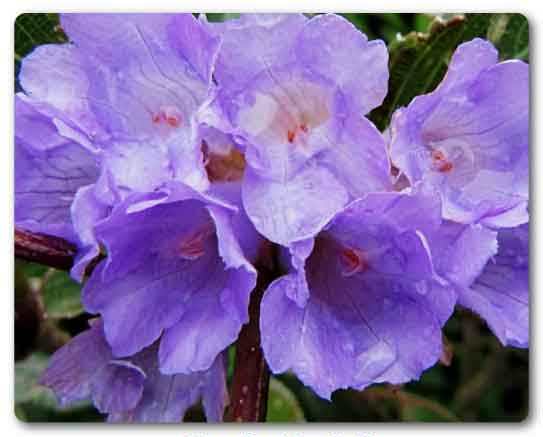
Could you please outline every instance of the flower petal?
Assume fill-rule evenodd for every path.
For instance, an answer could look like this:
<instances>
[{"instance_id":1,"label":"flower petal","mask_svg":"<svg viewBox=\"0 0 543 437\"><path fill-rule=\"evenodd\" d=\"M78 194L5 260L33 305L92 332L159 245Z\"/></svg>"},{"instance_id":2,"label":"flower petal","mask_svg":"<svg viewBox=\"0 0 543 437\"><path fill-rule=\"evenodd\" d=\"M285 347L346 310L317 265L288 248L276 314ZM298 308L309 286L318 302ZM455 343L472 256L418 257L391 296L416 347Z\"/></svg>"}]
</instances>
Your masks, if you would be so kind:
<instances>
[{"instance_id":1,"label":"flower petal","mask_svg":"<svg viewBox=\"0 0 543 437\"><path fill-rule=\"evenodd\" d=\"M53 120L39 112L29 100L16 97L15 168L15 221L17 225L34 232L40 232L65 238L77 242L71 221L70 206L79 188L96 181L98 174L96 159L90 152L80 145L59 135Z\"/></svg>"},{"instance_id":2,"label":"flower petal","mask_svg":"<svg viewBox=\"0 0 543 437\"><path fill-rule=\"evenodd\" d=\"M320 395L327 399L335 389L350 387L361 389L375 382L403 383L419 377L422 371L434 364L441 354L441 325L445 322L444 313L451 314L456 297L450 288L438 288L427 242L418 229L421 218L411 223L395 216L405 210L405 219L417 208L419 217L427 217L425 226L428 230L440 224L431 222L435 204L431 197L418 193L377 193L368 195L344 208L317 236L311 253L304 263L306 285L300 279L301 268L273 282L265 293L261 308L262 345L272 372L281 372L291 369ZM303 261L307 247L293 247L293 265L298 267ZM310 290L304 306L291 296L306 295L305 286ZM415 207L404 208L411 199ZM447 309L439 309L439 305L446 305Z\"/></svg>"},{"instance_id":3,"label":"flower petal","mask_svg":"<svg viewBox=\"0 0 543 437\"><path fill-rule=\"evenodd\" d=\"M107 421L126 423L180 423L187 409L197 403L202 396L206 415L209 421L220 421L227 401L226 380L226 373L224 367L224 357L219 356L208 371L188 374L164 375L159 371L155 346L147 349L134 358L135 363L144 370L147 376L142 398L135 409L124 413L110 415Z\"/></svg>"},{"instance_id":4,"label":"flower petal","mask_svg":"<svg viewBox=\"0 0 543 437\"><path fill-rule=\"evenodd\" d=\"M27 56L21 62L21 69L19 75L19 81L26 94L38 101L49 104L64 115L68 121L74 124L91 137L101 137L105 134L97 122L88 102L88 92L90 85L89 80L80 51L71 44L50 44L38 46Z\"/></svg>"},{"instance_id":5,"label":"flower petal","mask_svg":"<svg viewBox=\"0 0 543 437\"><path fill-rule=\"evenodd\" d=\"M388 53L385 43L380 40L368 42L367 37L357 29L347 20L335 14L325 14L313 18L306 23L296 42L296 54L301 63L311 70L333 80L341 89L347 97L354 112L363 115L381 104L387 92L388 86Z\"/></svg>"},{"instance_id":6,"label":"flower petal","mask_svg":"<svg viewBox=\"0 0 543 437\"><path fill-rule=\"evenodd\" d=\"M140 400L143 392L144 386L145 373L138 367L127 361L114 360L102 367L91 381L91 387L93 402L99 411L103 413L108 413L123 412L134 408Z\"/></svg>"},{"instance_id":7,"label":"flower petal","mask_svg":"<svg viewBox=\"0 0 543 437\"><path fill-rule=\"evenodd\" d=\"M81 400L92 397L100 411L109 413L125 411L134 407L140 400L143 388L144 373L137 367L127 362L113 361L110 347L105 340L101 321L93 322L90 329L78 335L53 355L47 368L40 378L40 383L52 389L63 406Z\"/></svg>"},{"instance_id":8,"label":"flower petal","mask_svg":"<svg viewBox=\"0 0 543 437\"><path fill-rule=\"evenodd\" d=\"M221 87L226 87L229 95L235 94L242 90L246 83L271 65L284 65L290 63L294 58L292 47L296 36L299 32L307 19L303 14L243 14L239 19L229 20L222 23L208 23L207 26L216 34L221 36L222 44L216 67L216 76Z\"/></svg>"},{"instance_id":9,"label":"flower petal","mask_svg":"<svg viewBox=\"0 0 543 437\"><path fill-rule=\"evenodd\" d=\"M100 123L116 141L132 141L163 140L172 146L174 165L182 167L185 157L174 159L183 150L191 157L200 146L196 141L196 130L193 115L206 98L211 87L211 75L219 44L191 14L64 14L61 18L62 26L81 53L90 84L88 93L89 105ZM182 144L177 148L173 147L177 143ZM200 171L203 175L203 165Z\"/></svg>"},{"instance_id":10,"label":"flower petal","mask_svg":"<svg viewBox=\"0 0 543 437\"><path fill-rule=\"evenodd\" d=\"M330 171L323 167L317 167L310 163L292 179L284 182L278 182L263 178L248 167L243 182L242 195L245 208L249 217L259 232L269 239L277 243L287 245L291 242L311 237L317 233L337 211L341 209L348 201L348 194L345 188Z\"/></svg>"},{"instance_id":11,"label":"flower petal","mask_svg":"<svg viewBox=\"0 0 543 437\"><path fill-rule=\"evenodd\" d=\"M236 340L242 325L248 321L249 296L256 284L256 271L245 258L234 235L228 214L225 210L215 207L208 207L216 228L219 253L224 264L221 269L207 273L215 277L219 286L202 288L193 298L186 301L184 314L175 325L166 329L160 343L159 358L161 371L166 374L195 372L208 369L219 353ZM208 335L211 330L215 335Z\"/></svg>"},{"instance_id":12,"label":"flower petal","mask_svg":"<svg viewBox=\"0 0 543 437\"><path fill-rule=\"evenodd\" d=\"M485 319L492 330L503 344L519 347L528 347L529 340L529 227L527 224L511 229L501 229L498 234L498 251L495 257L489 260L482 273L469 288L464 288L459 296L459 304L467 307L478 313Z\"/></svg>"}]
</instances>

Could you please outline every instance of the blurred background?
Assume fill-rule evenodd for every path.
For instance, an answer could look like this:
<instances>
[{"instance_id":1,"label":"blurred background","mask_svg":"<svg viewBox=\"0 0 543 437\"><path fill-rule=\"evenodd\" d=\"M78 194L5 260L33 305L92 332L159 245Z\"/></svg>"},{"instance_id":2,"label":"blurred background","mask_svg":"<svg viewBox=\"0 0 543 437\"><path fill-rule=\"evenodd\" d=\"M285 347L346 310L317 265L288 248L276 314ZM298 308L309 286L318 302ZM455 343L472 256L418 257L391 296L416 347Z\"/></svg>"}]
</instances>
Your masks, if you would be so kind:
<instances>
[{"instance_id":1,"label":"blurred background","mask_svg":"<svg viewBox=\"0 0 543 437\"><path fill-rule=\"evenodd\" d=\"M529 388L529 351L502 347L482 321L469 311L459 309L444 327L445 352L440 363L423 374L421 380L401 386L375 385L363 391L339 390L332 397L332 402L322 400L289 373L272 377L268 404L268 422L311 421L337 422L382 421L521 421L528 416ZM474 36L482 36L491 39L499 49L502 59L517 58L528 60L528 23L523 16L515 14L475 14L459 24L450 13L437 18L427 14L388 14L342 14L372 39L379 38L388 43L391 51L391 69L390 92L382 107L372 112L369 117L382 129L386 128L390 114L397 106L408 103L414 95L430 91L441 79L450 55L458 43ZM80 286L69 278L67 273L34 264L15 260L15 414L22 421L101 421L105 419L88 401L67 409L59 409L51 391L37 385L37 378L46 365L51 354L71 337L86 329L90 316L83 311L80 302ZM38 44L66 42L56 14L22 14L15 23L15 90L20 91L17 76L21 59ZM197 405L187 413L186 420L203 421L202 409ZM218 21L232 18L240 14L208 14L209 20ZM416 74L411 78L408 74L414 65ZM398 87L399 82L408 82L409 86ZM230 353L232 359L235 352L232 346Z\"/></svg>"}]
</instances>

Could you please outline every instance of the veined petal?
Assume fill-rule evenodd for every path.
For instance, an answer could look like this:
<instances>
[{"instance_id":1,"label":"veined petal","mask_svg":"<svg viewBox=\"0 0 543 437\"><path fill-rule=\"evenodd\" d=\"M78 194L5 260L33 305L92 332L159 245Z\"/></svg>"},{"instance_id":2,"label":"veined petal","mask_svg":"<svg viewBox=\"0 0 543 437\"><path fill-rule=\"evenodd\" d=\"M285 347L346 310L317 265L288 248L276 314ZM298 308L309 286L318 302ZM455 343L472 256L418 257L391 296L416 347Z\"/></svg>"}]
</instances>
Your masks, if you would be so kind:
<instances>
[{"instance_id":1,"label":"veined petal","mask_svg":"<svg viewBox=\"0 0 543 437\"><path fill-rule=\"evenodd\" d=\"M222 214L220 207L231 212L219 202L185 187L169 192L133 196L114 209L113 213L96 227L96 238L106 246L108 258L97 267L83 289L83 301L88 311L101 313L104 320L105 334L116 356L131 355L154 342L164 332L165 345L161 347L161 361L173 354L177 359L181 353L184 359L163 365L172 373L207 369L217 354L233 341L247 316L248 295L255 285L256 273L243 255L229 227L230 216ZM207 336L206 323L218 324L221 335ZM180 337L174 333L180 330L185 334ZM212 215L207 208L214 204Z\"/></svg>"},{"instance_id":2,"label":"veined petal","mask_svg":"<svg viewBox=\"0 0 543 437\"><path fill-rule=\"evenodd\" d=\"M529 339L529 226L526 224L512 229L501 229L498 233L498 253L488 261L482 272L470 287L463 288L459 296L459 304L467 307L478 313L488 324L502 344L528 348Z\"/></svg>"},{"instance_id":3,"label":"veined petal","mask_svg":"<svg viewBox=\"0 0 543 437\"><path fill-rule=\"evenodd\" d=\"M387 92L388 84L388 53L385 43L380 40L371 41L351 23L342 17L334 14L323 14L315 17L308 21L298 36L296 43L296 54L301 63L311 70L320 74L332 80L337 83L347 98L354 112L363 115L381 104Z\"/></svg>"},{"instance_id":4,"label":"veined petal","mask_svg":"<svg viewBox=\"0 0 543 437\"><path fill-rule=\"evenodd\" d=\"M422 372L437 361L441 353L441 327L452 312L457 295L450 288L440 287L432 264L428 244L418 227L429 231L439 226L439 221L432 221L436 202L426 193L380 193L370 194L342 209L316 237L309 257L305 252L312 246L292 247L294 272L275 280L266 292L261 305L261 326L263 348L272 372L283 372L291 368L304 383L309 385L321 396L328 398L333 390L350 387L360 389L377 382L403 383L419 377ZM406 219L415 209L420 219L411 223L395 213L403 211ZM306 296L303 306L293 296ZM305 281L300 280L299 274L305 274Z\"/></svg>"},{"instance_id":5,"label":"veined petal","mask_svg":"<svg viewBox=\"0 0 543 437\"><path fill-rule=\"evenodd\" d=\"M229 20L222 23L207 23L208 28L223 39L216 67L215 73L221 87L225 87L227 94L232 95L242 90L246 83L271 66L288 64L294 59L293 46L296 37L308 19L302 14L243 14L239 19Z\"/></svg>"},{"instance_id":6,"label":"veined petal","mask_svg":"<svg viewBox=\"0 0 543 437\"><path fill-rule=\"evenodd\" d=\"M519 61L508 61L495 64L496 54L489 43L478 40L457 47L451 66L451 72L433 93L415 98L409 106L396 112L392 124L391 159L402 170L412 183L423 180L438 188L443 200L443 214L445 218L462 223L479 222L490 227L512 227L526 222L528 218L529 144L529 97L529 69L526 63Z\"/></svg>"},{"instance_id":7,"label":"veined petal","mask_svg":"<svg viewBox=\"0 0 543 437\"><path fill-rule=\"evenodd\" d=\"M103 138L106 134L98 123L89 104L88 95L90 84L88 75L85 69L85 62L79 50L71 44L51 44L37 46L31 53L22 60L19 81L26 94L36 100L47 104L61 112L71 124L76 126L92 138Z\"/></svg>"},{"instance_id":8,"label":"veined petal","mask_svg":"<svg viewBox=\"0 0 543 437\"><path fill-rule=\"evenodd\" d=\"M226 374L223 355L219 356L208 370L189 374L164 375L160 372L156 356L157 352L156 347L151 347L134 357L134 362L146 372L145 386L141 400L135 408L129 411L118 414L110 414L107 421L125 423L181 423L187 409L198 402L202 398L207 419L213 422L221 421L225 406L228 402L226 383Z\"/></svg>"},{"instance_id":9,"label":"veined petal","mask_svg":"<svg viewBox=\"0 0 543 437\"><path fill-rule=\"evenodd\" d=\"M15 155L15 221L17 225L29 230L58 236L77 242L71 220L70 207L79 188L95 182L98 177L98 167L95 156L82 146L60 135L52 119L44 115L34 108L31 101L16 96Z\"/></svg>"},{"instance_id":10,"label":"veined petal","mask_svg":"<svg viewBox=\"0 0 543 437\"><path fill-rule=\"evenodd\" d=\"M78 335L53 355L47 368L40 378L40 383L52 389L63 406L74 402L92 397L99 410L103 412L113 413L125 411L135 407L141 397L145 375L141 369L125 361L114 361L111 350L104 337L101 321L93 322L90 329Z\"/></svg>"},{"instance_id":11,"label":"veined petal","mask_svg":"<svg viewBox=\"0 0 543 437\"><path fill-rule=\"evenodd\" d=\"M243 202L248 215L258 231L267 238L277 243L287 245L294 241L309 238L321 230L331 217L347 203L349 198L348 193L345 188L330 171L323 167L314 166L310 163L292 179L284 182L278 182L260 177L257 173L248 168L245 174L242 190Z\"/></svg>"},{"instance_id":12,"label":"veined petal","mask_svg":"<svg viewBox=\"0 0 543 437\"><path fill-rule=\"evenodd\" d=\"M256 270L246 259L236 239L228 211L218 207L210 206L208 208L216 229L218 245L218 252L224 264L221 269L209 274L213 274L219 282L220 286L203 288L191 299L187 301L185 311L179 322L166 330L160 342L159 357L161 371L166 374L191 372L208 369L219 353L236 340L242 325L248 321L248 310L250 293L256 285ZM217 333L209 336L210 332Z\"/></svg>"}]
</instances>

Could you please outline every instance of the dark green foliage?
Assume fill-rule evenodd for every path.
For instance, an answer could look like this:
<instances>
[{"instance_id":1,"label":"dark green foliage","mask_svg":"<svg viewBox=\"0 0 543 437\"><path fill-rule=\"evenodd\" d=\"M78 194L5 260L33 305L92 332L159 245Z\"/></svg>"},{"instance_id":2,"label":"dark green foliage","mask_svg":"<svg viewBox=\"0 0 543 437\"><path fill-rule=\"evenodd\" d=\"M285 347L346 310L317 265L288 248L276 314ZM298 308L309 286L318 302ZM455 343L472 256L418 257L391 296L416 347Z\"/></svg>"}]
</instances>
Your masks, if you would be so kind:
<instances>
[{"instance_id":1,"label":"dark green foliage","mask_svg":"<svg viewBox=\"0 0 543 437\"><path fill-rule=\"evenodd\" d=\"M81 285L70 278L66 272L58 271L51 271L46 275L42 292L45 309L48 317L57 319L64 318L71 318L80 315L83 311L80 297Z\"/></svg>"},{"instance_id":2,"label":"dark green foliage","mask_svg":"<svg viewBox=\"0 0 543 437\"><path fill-rule=\"evenodd\" d=\"M19 60L31 51L36 45L50 43L57 43L66 41L66 37L60 28L58 14L30 13L26 13L18 16L15 22L15 58Z\"/></svg>"}]
</instances>

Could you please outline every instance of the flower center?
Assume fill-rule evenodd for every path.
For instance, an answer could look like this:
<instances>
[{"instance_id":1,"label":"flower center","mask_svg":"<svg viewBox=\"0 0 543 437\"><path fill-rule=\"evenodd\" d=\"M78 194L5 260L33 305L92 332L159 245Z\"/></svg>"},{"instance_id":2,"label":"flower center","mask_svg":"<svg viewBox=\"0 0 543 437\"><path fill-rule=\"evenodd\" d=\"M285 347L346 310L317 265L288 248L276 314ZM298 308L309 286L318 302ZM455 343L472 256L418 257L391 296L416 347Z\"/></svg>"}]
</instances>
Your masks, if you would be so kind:
<instances>
[{"instance_id":1,"label":"flower center","mask_svg":"<svg viewBox=\"0 0 543 437\"><path fill-rule=\"evenodd\" d=\"M156 125L163 126L169 128L179 128L182 124L182 115L178 108L174 106L161 106L158 112L152 114L152 122Z\"/></svg>"},{"instance_id":2,"label":"flower center","mask_svg":"<svg viewBox=\"0 0 543 437\"><path fill-rule=\"evenodd\" d=\"M357 249L349 248L343 248L340 252L339 259L343 276L351 276L357 273L363 273L369 269L369 263L367 257L364 252Z\"/></svg>"},{"instance_id":3,"label":"flower center","mask_svg":"<svg viewBox=\"0 0 543 437\"><path fill-rule=\"evenodd\" d=\"M205 254L205 246L209 237L213 235L214 230L212 224L198 229L185 235L181 240L178 247L181 258L188 260L195 260L201 257Z\"/></svg>"},{"instance_id":4,"label":"flower center","mask_svg":"<svg viewBox=\"0 0 543 437\"><path fill-rule=\"evenodd\" d=\"M305 138L306 134L308 134L309 130L308 126L304 123L300 123L300 124L296 126L292 129L287 130L287 141L292 144Z\"/></svg>"},{"instance_id":5,"label":"flower center","mask_svg":"<svg viewBox=\"0 0 543 437\"><path fill-rule=\"evenodd\" d=\"M245 160L244 156L239 150L232 146L226 153L220 153L209 150L209 148L205 140L202 143L202 148L204 159L204 163L208 177L211 182L231 182L238 181L242 179L245 167Z\"/></svg>"},{"instance_id":6,"label":"flower center","mask_svg":"<svg viewBox=\"0 0 543 437\"><path fill-rule=\"evenodd\" d=\"M272 147L282 144L290 144L301 149L308 148L309 139L311 131L326 123L330 119L333 103L333 92L328 88L300 78L289 78L284 81L280 81L274 86L264 91L255 93L253 104L241 110L239 116L239 125L247 132L255 137L260 144Z\"/></svg>"},{"instance_id":7,"label":"flower center","mask_svg":"<svg viewBox=\"0 0 543 437\"><path fill-rule=\"evenodd\" d=\"M447 159L446 155L440 150L435 149L431 151L432 168L435 170L442 173L447 173L451 171L454 167L453 163Z\"/></svg>"}]
</instances>

